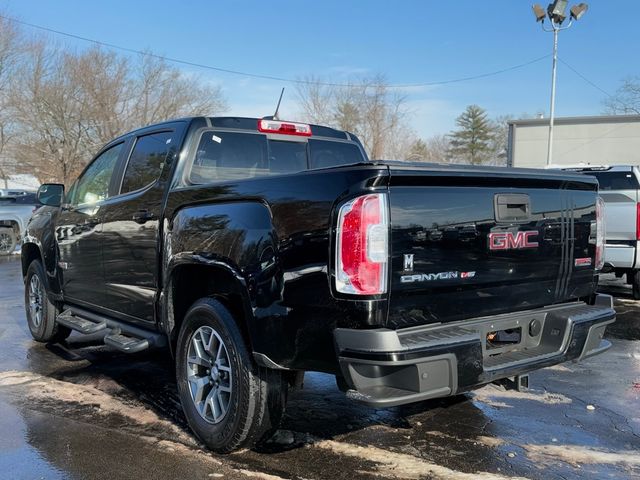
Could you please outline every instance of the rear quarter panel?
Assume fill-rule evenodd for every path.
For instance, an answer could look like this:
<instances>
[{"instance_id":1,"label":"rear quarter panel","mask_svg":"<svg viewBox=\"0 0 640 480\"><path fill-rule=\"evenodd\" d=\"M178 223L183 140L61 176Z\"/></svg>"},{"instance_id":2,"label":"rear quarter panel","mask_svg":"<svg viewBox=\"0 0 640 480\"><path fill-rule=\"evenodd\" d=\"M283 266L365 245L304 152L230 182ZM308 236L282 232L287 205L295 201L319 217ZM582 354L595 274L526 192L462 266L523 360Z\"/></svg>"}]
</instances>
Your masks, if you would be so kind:
<instances>
[{"instance_id":1,"label":"rear quarter panel","mask_svg":"<svg viewBox=\"0 0 640 480\"><path fill-rule=\"evenodd\" d=\"M232 273L249 302L247 324L253 349L284 367L330 371L336 369L332 330L337 326L358 326L382 322L386 307L386 299L366 301L338 300L332 295L330 275L334 207L349 198L373 189L386 189L387 169L383 167L360 166L303 172L298 174L266 177L215 185L192 186L171 191L168 198L164 258L165 282L170 278L173 268L186 263L196 263L224 269Z\"/></svg>"}]
</instances>

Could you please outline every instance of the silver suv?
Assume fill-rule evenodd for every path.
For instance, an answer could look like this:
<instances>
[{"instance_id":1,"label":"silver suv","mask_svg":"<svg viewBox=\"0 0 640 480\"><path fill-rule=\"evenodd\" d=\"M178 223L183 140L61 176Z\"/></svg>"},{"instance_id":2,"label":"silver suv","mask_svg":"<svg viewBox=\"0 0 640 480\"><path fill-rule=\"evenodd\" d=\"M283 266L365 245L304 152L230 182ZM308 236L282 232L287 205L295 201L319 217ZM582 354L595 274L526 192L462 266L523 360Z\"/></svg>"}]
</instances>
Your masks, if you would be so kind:
<instances>
[{"instance_id":1,"label":"silver suv","mask_svg":"<svg viewBox=\"0 0 640 480\"><path fill-rule=\"evenodd\" d=\"M588 166L590 167L568 168L564 170L576 171L596 177L599 183L600 195L605 202L606 234L605 267L604 272L614 272L618 278L626 274L627 281L633 288L633 295L635 299L640 299L640 258L638 258L638 249L640 242L640 169L636 166Z\"/></svg>"}]
</instances>

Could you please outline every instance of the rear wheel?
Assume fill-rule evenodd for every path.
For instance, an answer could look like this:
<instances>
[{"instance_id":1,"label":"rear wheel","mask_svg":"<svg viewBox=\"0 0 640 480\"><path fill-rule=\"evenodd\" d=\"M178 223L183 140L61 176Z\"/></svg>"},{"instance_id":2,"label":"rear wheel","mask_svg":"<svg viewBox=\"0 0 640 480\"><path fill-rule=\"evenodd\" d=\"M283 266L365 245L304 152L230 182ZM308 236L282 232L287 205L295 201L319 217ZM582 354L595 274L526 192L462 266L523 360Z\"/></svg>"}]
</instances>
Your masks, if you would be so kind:
<instances>
[{"instance_id":1,"label":"rear wheel","mask_svg":"<svg viewBox=\"0 0 640 480\"><path fill-rule=\"evenodd\" d=\"M15 250L17 243L17 236L13 228L5 227L0 227L0 255L9 255Z\"/></svg>"},{"instance_id":2,"label":"rear wheel","mask_svg":"<svg viewBox=\"0 0 640 480\"><path fill-rule=\"evenodd\" d=\"M56 323L55 318L59 312L55 305L49 300L45 286L45 277L43 268L41 263L36 260L31 263L27 271L25 282L25 303L27 322L32 336L36 341L53 343L62 341L70 335L71 330Z\"/></svg>"},{"instance_id":3,"label":"rear wheel","mask_svg":"<svg viewBox=\"0 0 640 480\"><path fill-rule=\"evenodd\" d=\"M280 423L286 401L287 386L281 372L257 366L250 355L238 326L229 312L220 302L210 298L205 298L196 302L187 313L179 334L176 351L176 370L179 392L184 412L189 424L196 435L212 450L225 453L241 447L251 447L274 431Z\"/></svg>"},{"instance_id":4,"label":"rear wheel","mask_svg":"<svg viewBox=\"0 0 640 480\"><path fill-rule=\"evenodd\" d=\"M640 300L640 271L634 271L630 274L631 278L632 290L633 294L633 298L636 300Z\"/></svg>"}]
</instances>

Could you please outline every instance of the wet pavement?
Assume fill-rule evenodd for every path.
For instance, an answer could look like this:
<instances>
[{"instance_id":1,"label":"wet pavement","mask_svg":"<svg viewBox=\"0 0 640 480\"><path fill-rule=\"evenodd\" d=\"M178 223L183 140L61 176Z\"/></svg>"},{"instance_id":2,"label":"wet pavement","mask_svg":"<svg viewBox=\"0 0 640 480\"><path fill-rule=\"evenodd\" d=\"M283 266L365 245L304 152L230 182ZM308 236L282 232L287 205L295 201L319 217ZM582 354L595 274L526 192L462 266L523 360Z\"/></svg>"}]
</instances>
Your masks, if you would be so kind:
<instances>
[{"instance_id":1,"label":"wet pavement","mask_svg":"<svg viewBox=\"0 0 640 480\"><path fill-rule=\"evenodd\" d=\"M602 290L615 295L619 321L608 335L614 347L604 354L582 362L552 367L530 374L531 389L525 394L490 385L467 395L388 409L371 409L347 400L327 374L306 374L304 389L290 393L286 416L274 440L258 448L221 456L206 451L188 431L177 397L172 361L164 351L129 355L111 351L95 338L72 336L66 345L45 346L32 341L25 322L19 255L0 260L0 479L111 479L124 478L335 479L375 478L494 479L517 477L540 479L601 478L640 478L640 303L632 300L630 288L617 279L603 278Z\"/></svg>"}]
</instances>

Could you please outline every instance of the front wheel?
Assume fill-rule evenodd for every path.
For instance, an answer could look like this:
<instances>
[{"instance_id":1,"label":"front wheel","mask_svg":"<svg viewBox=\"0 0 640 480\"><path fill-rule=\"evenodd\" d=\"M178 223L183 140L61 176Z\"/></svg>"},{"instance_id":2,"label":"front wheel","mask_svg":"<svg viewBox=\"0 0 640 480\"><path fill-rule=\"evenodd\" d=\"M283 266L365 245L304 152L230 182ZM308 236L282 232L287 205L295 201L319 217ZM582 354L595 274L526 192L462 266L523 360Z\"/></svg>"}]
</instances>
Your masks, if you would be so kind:
<instances>
[{"instance_id":1,"label":"front wheel","mask_svg":"<svg viewBox=\"0 0 640 480\"><path fill-rule=\"evenodd\" d=\"M59 324L55 321L58 311L55 305L49 300L45 286L45 277L44 270L41 263L36 260L29 265L25 279L25 303L26 315L29 329L33 337L36 341L53 343L65 340L70 335L71 330Z\"/></svg>"},{"instance_id":2,"label":"front wheel","mask_svg":"<svg viewBox=\"0 0 640 480\"><path fill-rule=\"evenodd\" d=\"M228 310L219 301L209 298L203 298L195 303L187 312L178 337L176 352L176 373L180 398L185 415L192 430L210 449L222 453L227 453L241 447L251 447L272 433L278 426L284 411L286 401L287 385L281 372L260 367L252 360L239 328Z\"/></svg>"},{"instance_id":3,"label":"front wheel","mask_svg":"<svg viewBox=\"0 0 640 480\"><path fill-rule=\"evenodd\" d=\"M9 255L15 250L17 243L17 236L13 228L4 227L0 227L0 256Z\"/></svg>"}]
</instances>

